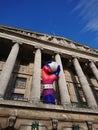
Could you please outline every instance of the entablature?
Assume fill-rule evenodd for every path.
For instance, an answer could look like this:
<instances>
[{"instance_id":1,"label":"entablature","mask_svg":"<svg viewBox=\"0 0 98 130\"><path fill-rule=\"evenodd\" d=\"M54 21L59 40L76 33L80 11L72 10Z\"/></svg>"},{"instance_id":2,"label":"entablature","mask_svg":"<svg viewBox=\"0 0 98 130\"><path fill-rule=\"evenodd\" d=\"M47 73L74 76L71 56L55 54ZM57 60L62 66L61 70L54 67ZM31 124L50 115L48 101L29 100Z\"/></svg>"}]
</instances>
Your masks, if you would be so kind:
<instances>
[{"instance_id":1,"label":"entablature","mask_svg":"<svg viewBox=\"0 0 98 130\"><path fill-rule=\"evenodd\" d=\"M42 40L42 42L51 42L53 44L57 44L61 46L67 47L73 49L81 51L88 53L92 53L97 54L98 52L96 49L93 49L85 45L83 45L79 43L66 38L52 35L46 34L35 32L30 31L22 29L15 28L11 27L3 26L1 24L0 29L1 30L4 32L8 32L10 35L12 32L12 36L14 33L14 35L18 35L30 38L34 38L34 40Z\"/></svg>"},{"instance_id":2,"label":"entablature","mask_svg":"<svg viewBox=\"0 0 98 130\"><path fill-rule=\"evenodd\" d=\"M63 56L67 57L65 56L68 55L68 57L76 56L77 58L77 56L81 58L83 58L89 60L91 59L97 62L98 62L98 53L96 52L92 52L90 51L90 52L86 50L84 51L83 47L84 49L84 47L79 44L78 46L78 50L76 47L74 43L70 41L70 46L71 44L72 48L70 47L69 46L68 40L64 41L64 39L61 40L62 44L58 43L58 45L56 42L57 38L56 40L54 36L52 40L56 41L55 42L47 41L39 39L36 39L35 37L35 39L30 36L31 37L27 36L25 37L24 35L24 38L22 34L22 36L18 34L17 36L15 31L13 34L12 31L10 33L5 32L8 30L4 31L3 33L1 30L0 35L1 38L12 40L10 41L14 42L12 41L17 41L19 43L23 46L25 45L34 46L36 49L36 45L39 48L52 51L55 53L55 52L60 53L62 53L62 57ZM91 48L87 47L85 47L89 49L88 50L91 50ZM81 49L82 47L82 51ZM9 32L9 29L8 31Z\"/></svg>"}]
</instances>

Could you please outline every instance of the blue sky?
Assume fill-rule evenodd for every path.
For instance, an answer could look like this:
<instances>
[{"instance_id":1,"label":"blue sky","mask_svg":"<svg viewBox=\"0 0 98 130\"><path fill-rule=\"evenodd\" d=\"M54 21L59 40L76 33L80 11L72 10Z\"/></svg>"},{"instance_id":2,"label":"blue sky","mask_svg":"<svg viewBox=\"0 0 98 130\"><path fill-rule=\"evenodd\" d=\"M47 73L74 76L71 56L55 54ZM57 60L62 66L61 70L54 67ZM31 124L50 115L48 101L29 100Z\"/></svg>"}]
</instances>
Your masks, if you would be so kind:
<instances>
[{"instance_id":1,"label":"blue sky","mask_svg":"<svg viewBox=\"0 0 98 130\"><path fill-rule=\"evenodd\" d=\"M21 28L34 31L39 32L65 37L80 43L83 44L84 44L93 48L98 49L98 0L0 0L0 24Z\"/></svg>"}]
</instances>

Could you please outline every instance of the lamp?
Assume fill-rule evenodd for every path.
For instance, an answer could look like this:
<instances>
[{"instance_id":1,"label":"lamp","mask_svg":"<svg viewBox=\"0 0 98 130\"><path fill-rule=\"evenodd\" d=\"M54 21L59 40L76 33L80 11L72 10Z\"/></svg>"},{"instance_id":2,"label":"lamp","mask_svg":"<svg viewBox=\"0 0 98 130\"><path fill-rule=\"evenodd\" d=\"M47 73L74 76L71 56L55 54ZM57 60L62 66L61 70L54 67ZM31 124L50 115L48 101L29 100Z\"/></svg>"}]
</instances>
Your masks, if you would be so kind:
<instances>
[{"instance_id":1,"label":"lamp","mask_svg":"<svg viewBox=\"0 0 98 130\"><path fill-rule=\"evenodd\" d=\"M52 119L52 130L57 130L58 124L58 120L56 119Z\"/></svg>"}]
</instances>

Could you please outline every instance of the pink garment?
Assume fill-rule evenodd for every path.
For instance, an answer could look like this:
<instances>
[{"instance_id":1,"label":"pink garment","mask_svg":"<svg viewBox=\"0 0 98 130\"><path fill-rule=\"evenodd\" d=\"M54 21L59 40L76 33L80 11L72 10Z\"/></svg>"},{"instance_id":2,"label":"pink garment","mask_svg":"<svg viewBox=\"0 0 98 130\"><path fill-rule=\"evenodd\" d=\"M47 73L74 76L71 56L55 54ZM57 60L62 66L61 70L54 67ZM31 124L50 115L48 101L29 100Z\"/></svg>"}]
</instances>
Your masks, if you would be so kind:
<instances>
[{"instance_id":1,"label":"pink garment","mask_svg":"<svg viewBox=\"0 0 98 130\"><path fill-rule=\"evenodd\" d=\"M53 84L54 80L58 79L56 78L58 77L54 74L51 74L51 72L52 72L50 68L46 66L44 66L42 70L42 84Z\"/></svg>"}]
</instances>

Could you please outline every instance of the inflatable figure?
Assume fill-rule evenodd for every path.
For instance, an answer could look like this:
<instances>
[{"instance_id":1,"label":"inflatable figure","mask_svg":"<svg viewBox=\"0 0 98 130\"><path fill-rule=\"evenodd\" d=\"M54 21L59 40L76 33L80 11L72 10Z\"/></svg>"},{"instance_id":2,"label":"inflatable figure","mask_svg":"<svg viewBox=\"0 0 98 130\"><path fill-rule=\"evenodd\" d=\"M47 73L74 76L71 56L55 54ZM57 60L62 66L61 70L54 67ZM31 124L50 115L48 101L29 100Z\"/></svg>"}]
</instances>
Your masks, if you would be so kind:
<instances>
[{"instance_id":1,"label":"inflatable figure","mask_svg":"<svg viewBox=\"0 0 98 130\"><path fill-rule=\"evenodd\" d=\"M48 61L44 66L42 69L42 86L43 92L42 93L43 103L55 104L55 100L54 93L53 83L58 77L60 70L60 64L59 66L56 62L52 61Z\"/></svg>"}]
</instances>

